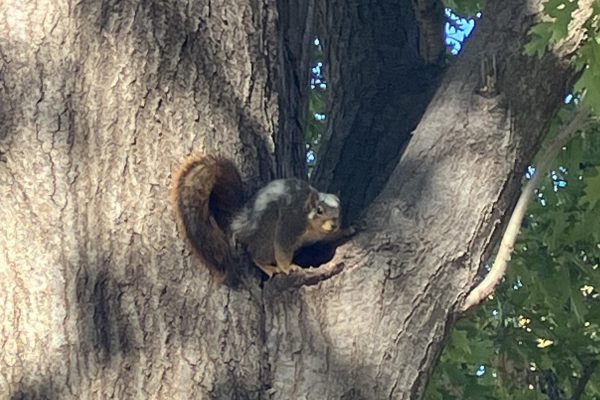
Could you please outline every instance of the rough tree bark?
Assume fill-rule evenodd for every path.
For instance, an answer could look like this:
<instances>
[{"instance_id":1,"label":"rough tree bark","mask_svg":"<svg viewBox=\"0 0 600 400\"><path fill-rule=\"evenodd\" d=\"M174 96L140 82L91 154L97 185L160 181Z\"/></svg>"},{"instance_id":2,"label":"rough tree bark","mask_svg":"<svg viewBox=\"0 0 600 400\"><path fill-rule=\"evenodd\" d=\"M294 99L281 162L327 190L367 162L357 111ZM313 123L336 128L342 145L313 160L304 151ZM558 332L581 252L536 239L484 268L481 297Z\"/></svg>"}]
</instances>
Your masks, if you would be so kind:
<instances>
[{"instance_id":1,"label":"rough tree bark","mask_svg":"<svg viewBox=\"0 0 600 400\"><path fill-rule=\"evenodd\" d=\"M521 56L527 30L539 17L540 1L490 1L475 41L445 77L404 156L364 218L366 229L339 251L333 262L346 265L344 272L315 286L285 289L284 278L262 283L255 272L238 291L216 285L191 256L176 230L167 199L170 172L181 158L192 151L223 153L236 160L252 188L272 176L300 174L301 103L302 49L285 41L308 35L310 24L303 25L298 15L310 15L311 1L296 3L294 14L284 3L230 0L190 2L88 1L84 2L31 0L0 2L0 360L0 397L5 398L212 398L343 399L418 398L423 389L456 306L472 284L500 219L515 198L521 171L531 157L573 73L566 66L569 46L538 60ZM498 94L486 98L477 94L481 57L494 54L498 64ZM340 164L355 155L355 151L339 155ZM338 148L337 131L333 131L331 148Z\"/></svg>"},{"instance_id":2,"label":"rough tree bark","mask_svg":"<svg viewBox=\"0 0 600 400\"><path fill-rule=\"evenodd\" d=\"M318 188L340 194L347 221L353 221L383 188L399 160L401 151L405 147L439 84L443 70L445 50L443 31L444 15L441 1L429 1L428 23L421 23L420 13L414 10L412 0L363 1L333 0L319 3L317 31L325 47L327 77L329 85L329 121L317 167L310 178ZM433 26L437 29L421 29L421 25Z\"/></svg>"},{"instance_id":3,"label":"rough tree bark","mask_svg":"<svg viewBox=\"0 0 600 400\"><path fill-rule=\"evenodd\" d=\"M0 1L0 155L0 303L0 398L261 398L269 381L264 346L264 312L258 278L246 290L232 291L214 284L207 273L192 258L177 233L168 202L168 188L171 171L182 158L194 151L224 154L238 161L251 188L273 176L274 145L272 136L279 126L278 34L276 3L259 1L54 1Z\"/></svg>"},{"instance_id":4,"label":"rough tree bark","mask_svg":"<svg viewBox=\"0 0 600 400\"><path fill-rule=\"evenodd\" d=\"M309 379L313 395L326 390L336 399L342 392L348 398L420 398L442 343L456 316L457 307L473 285L480 267L487 259L505 219L518 197L520 181L550 122L576 75L569 67L569 61L584 34L581 25L591 13L591 1L579 2L580 10L575 17L567 39L540 60L522 55L529 28L541 18L542 1L506 1L490 1L466 50L446 73L401 160L387 181L383 191L367 210L361 222L366 228L351 244L338 251L340 259L349 267L339 276L321 284L318 288L309 289L296 307L304 321L314 326L305 342L316 348L312 360L317 366L321 362L326 373L319 386ZM362 91L354 87L352 92L339 91L335 107L344 110L354 107L358 112L331 114L332 126L350 126L362 116L356 94ZM352 192L365 193L380 171L368 169L352 182ZM335 132L326 150L352 148L348 152L356 155L363 143L349 144ZM338 180L345 182L346 173L330 167L333 188ZM333 19L331 32L340 32L343 21ZM381 153L374 150L362 156L376 159ZM351 387L330 383L354 381ZM351 2L342 2L341 7L357 7ZM344 69L345 65L332 65L329 70ZM386 18L382 18L369 23L384 24ZM302 361L309 359L303 347ZM326 354L325 361L318 357L321 352ZM353 11L337 10L342 15ZM386 63L386 57L376 60Z\"/></svg>"}]
</instances>

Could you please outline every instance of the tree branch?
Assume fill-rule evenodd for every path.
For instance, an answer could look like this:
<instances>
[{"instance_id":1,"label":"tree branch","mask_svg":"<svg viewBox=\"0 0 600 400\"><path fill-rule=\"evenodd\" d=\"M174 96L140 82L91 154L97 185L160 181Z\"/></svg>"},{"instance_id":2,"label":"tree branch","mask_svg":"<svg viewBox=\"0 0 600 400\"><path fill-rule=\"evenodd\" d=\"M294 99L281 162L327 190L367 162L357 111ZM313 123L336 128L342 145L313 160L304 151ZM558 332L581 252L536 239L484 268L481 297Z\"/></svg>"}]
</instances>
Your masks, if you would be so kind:
<instances>
[{"instance_id":1,"label":"tree branch","mask_svg":"<svg viewBox=\"0 0 600 400\"><path fill-rule=\"evenodd\" d=\"M586 386L589 381L591 377L594 373L598 364L598 360L594 360L584 367L583 373L575 389L571 400L579 400L583 394Z\"/></svg>"},{"instance_id":2,"label":"tree branch","mask_svg":"<svg viewBox=\"0 0 600 400\"><path fill-rule=\"evenodd\" d=\"M489 296L500 282L505 273L521 226L527 210L528 205L546 172L558 153L581 128L590 115L589 109L582 106L575 114L572 119L561 134L554 138L547 148L545 157L541 159L537 166L534 174L524 187L509 221L492 268L483 281L470 292L462 305L461 310L463 312L478 304L485 298Z\"/></svg>"},{"instance_id":3,"label":"tree branch","mask_svg":"<svg viewBox=\"0 0 600 400\"><path fill-rule=\"evenodd\" d=\"M564 395L564 391L560 387L558 381L558 377L555 372L551 368L546 370L542 371L538 381L540 388L541 392L547 396L549 400L566 400Z\"/></svg>"},{"instance_id":4,"label":"tree branch","mask_svg":"<svg viewBox=\"0 0 600 400\"><path fill-rule=\"evenodd\" d=\"M416 17L420 28L419 53L426 63L431 64L437 63L442 59L446 52L445 43L443 39L443 32L439 27L443 25L444 18L444 6L442 1L436 0L413 0L413 5Z\"/></svg>"},{"instance_id":5,"label":"tree branch","mask_svg":"<svg viewBox=\"0 0 600 400\"><path fill-rule=\"evenodd\" d=\"M305 268L300 271L296 271L288 275L278 274L271 280L273 286L280 290L291 288L297 288L303 286L308 286L315 285L342 272L345 266L343 262L334 262L315 268Z\"/></svg>"}]
</instances>

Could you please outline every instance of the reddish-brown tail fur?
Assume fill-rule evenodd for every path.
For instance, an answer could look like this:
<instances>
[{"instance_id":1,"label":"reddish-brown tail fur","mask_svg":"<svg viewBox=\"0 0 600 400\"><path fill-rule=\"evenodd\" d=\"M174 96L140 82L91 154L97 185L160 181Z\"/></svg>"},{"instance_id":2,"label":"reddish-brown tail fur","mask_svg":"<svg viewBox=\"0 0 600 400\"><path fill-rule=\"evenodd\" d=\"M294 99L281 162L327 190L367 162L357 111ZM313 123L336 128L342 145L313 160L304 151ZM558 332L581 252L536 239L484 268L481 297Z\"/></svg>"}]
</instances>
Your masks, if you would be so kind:
<instances>
[{"instance_id":1,"label":"reddish-brown tail fur","mask_svg":"<svg viewBox=\"0 0 600 400\"><path fill-rule=\"evenodd\" d=\"M238 275L234 269L236 266L228 234L228 228L234 215L243 207L243 187L240 175L236 166L229 160L217 157L193 155L185 159L173 176L172 193L172 198L178 224L196 254L219 280L230 284L234 284Z\"/></svg>"}]
</instances>

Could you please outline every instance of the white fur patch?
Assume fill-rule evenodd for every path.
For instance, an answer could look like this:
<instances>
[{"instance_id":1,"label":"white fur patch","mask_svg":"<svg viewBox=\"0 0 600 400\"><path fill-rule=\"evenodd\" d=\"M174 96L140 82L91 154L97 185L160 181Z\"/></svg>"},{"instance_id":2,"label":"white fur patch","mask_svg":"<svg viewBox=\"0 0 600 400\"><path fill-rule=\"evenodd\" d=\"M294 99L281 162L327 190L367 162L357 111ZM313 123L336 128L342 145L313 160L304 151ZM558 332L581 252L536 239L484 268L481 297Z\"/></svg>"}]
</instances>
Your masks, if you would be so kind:
<instances>
[{"instance_id":1,"label":"white fur patch","mask_svg":"<svg viewBox=\"0 0 600 400\"><path fill-rule=\"evenodd\" d=\"M235 216L231 223L230 228L234 235L234 236L239 232L247 225L248 219L248 214L245 209L241 213Z\"/></svg>"},{"instance_id":2,"label":"white fur patch","mask_svg":"<svg viewBox=\"0 0 600 400\"><path fill-rule=\"evenodd\" d=\"M339 208L340 206L340 201L338 197L332 194L326 193L319 193L319 201L323 202L324 203L328 206L334 208Z\"/></svg>"},{"instance_id":3,"label":"white fur patch","mask_svg":"<svg viewBox=\"0 0 600 400\"><path fill-rule=\"evenodd\" d=\"M259 191L254 203L254 211L258 213L262 213L267 207L270 202L276 201L282 196L286 193L285 180L280 179L272 181Z\"/></svg>"}]
</instances>

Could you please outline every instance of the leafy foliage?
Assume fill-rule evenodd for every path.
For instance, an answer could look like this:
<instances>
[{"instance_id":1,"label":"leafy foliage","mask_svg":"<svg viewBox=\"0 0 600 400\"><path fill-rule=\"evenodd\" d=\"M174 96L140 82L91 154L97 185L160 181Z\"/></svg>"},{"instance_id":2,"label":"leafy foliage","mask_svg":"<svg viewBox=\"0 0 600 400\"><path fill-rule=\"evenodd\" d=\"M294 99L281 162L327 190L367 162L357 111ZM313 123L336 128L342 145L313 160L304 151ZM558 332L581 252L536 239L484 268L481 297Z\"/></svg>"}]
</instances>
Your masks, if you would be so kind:
<instances>
[{"instance_id":1,"label":"leafy foliage","mask_svg":"<svg viewBox=\"0 0 600 400\"><path fill-rule=\"evenodd\" d=\"M575 65L582 74L574 89L580 93L585 93L584 103L593 109L597 115L600 115L600 2L596 0L593 4L593 11L584 24L583 28L586 39L577 51ZM530 31L530 42L525 46L524 53L531 56L542 57L549 48L558 43L566 37L569 31L569 25L572 21L574 13L578 8L579 1L575 0L549 0L544 3L544 10L547 20L534 26Z\"/></svg>"},{"instance_id":2,"label":"leafy foliage","mask_svg":"<svg viewBox=\"0 0 600 400\"><path fill-rule=\"evenodd\" d=\"M586 20L583 27L586 39L576 53L575 66L582 71L581 77L576 85L575 90L581 93L586 92L585 104L591 107L600 116L600 1L596 0L593 3L593 11ZM557 44L566 37L569 31L569 26L579 5L579 0L547 0L544 4L544 21L532 27L529 33L531 39L524 49L524 53L530 56L542 57L551 47ZM474 16L484 9L484 0L444 0L445 5L460 15Z\"/></svg>"},{"instance_id":3,"label":"leafy foliage","mask_svg":"<svg viewBox=\"0 0 600 400\"><path fill-rule=\"evenodd\" d=\"M448 341L426 392L425 399L574 399L600 399L600 231L600 124L587 129L561 152L543 187L539 188L536 202L530 206L505 279L492 298L468 317L458 322ZM584 24L585 41L577 51L574 64L582 73L574 88L576 101L588 106L600 116L600 1L595 0L593 13ZM530 30L530 41L524 49L524 54L540 57L567 36L570 23L579 4L577 0L548 0L544 5L545 19ZM474 0L447 1L446 5L463 12L475 13L478 1ZM548 135L548 140L555 135L565 114L569 112L565 107Z\"/></svg>"},{"instance_id":4,"label":"leafy foliage","mask_svg":"<svg viewBox=\"0 0 600 400\"><path fill-rule=\"evenodd\" d=\"M565 148L556 161L556 168L549 173L544 186L539 188L537 201L530 205L527 218L516 246L506 280L497 290L495 296L470 317L459 322L452 334L428 387L425 399L600 399L600 369L596 371L600 348L600 124L588 129ZM583 393L575 397L579 387L583 387Z\"/></svg>"},{"instance_id":5,"label":"leafy foliage","mask_svg":"<svg viewBox=\"0 0 600 400\"><path fill-rule=\"evenodd\" d=\"M559 42L567 36L568 30L568 26L571 21L573 12L577 9L577 1L561 0L549 0L544 5L544 13L548 16L550 21L541 23L533 27L530 32L531 40L525 48L525 53L529 55L536 55L540 57L544 54L548 47Z\"/></svg>"}]
</instances>

